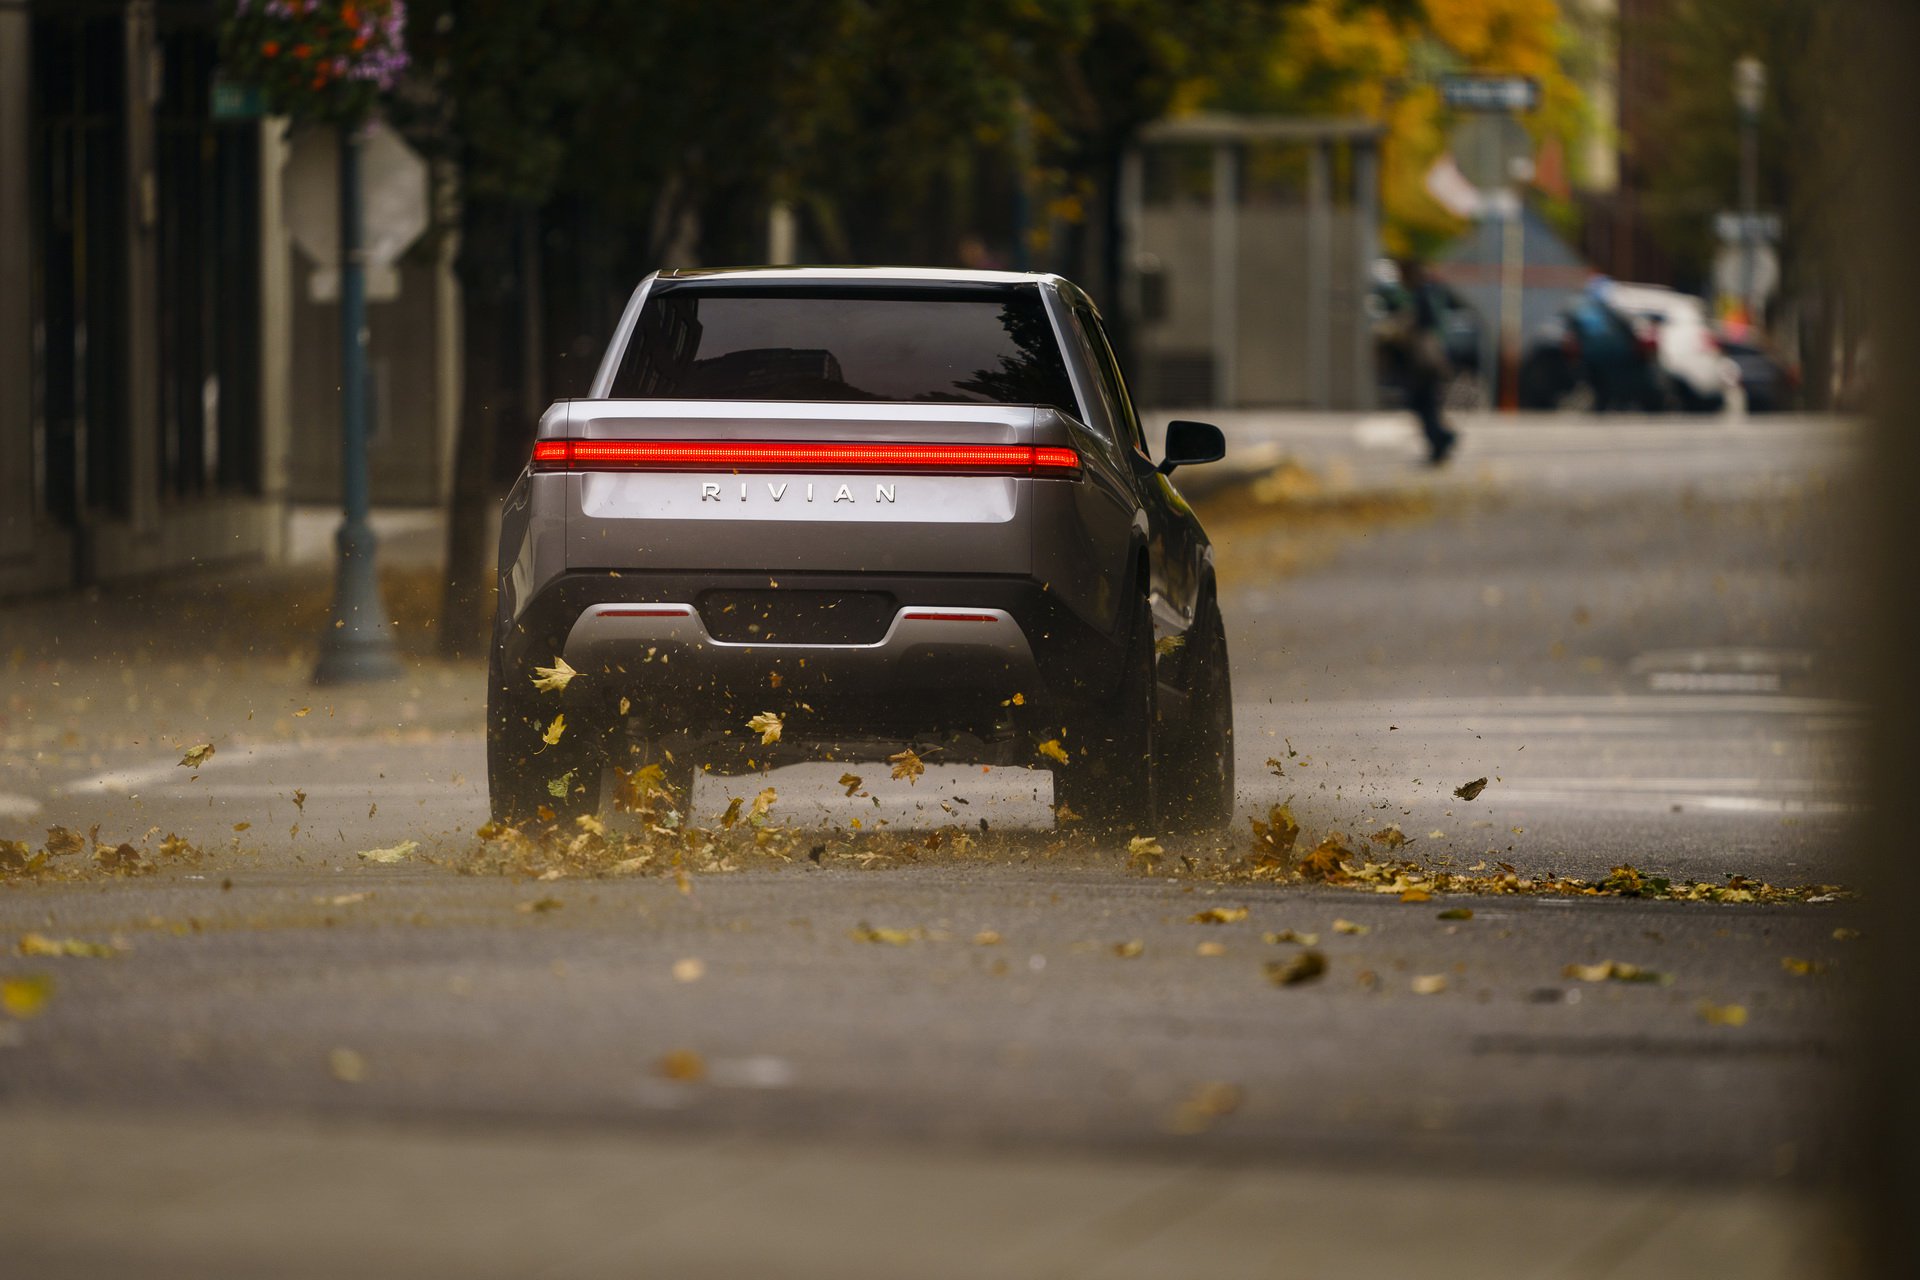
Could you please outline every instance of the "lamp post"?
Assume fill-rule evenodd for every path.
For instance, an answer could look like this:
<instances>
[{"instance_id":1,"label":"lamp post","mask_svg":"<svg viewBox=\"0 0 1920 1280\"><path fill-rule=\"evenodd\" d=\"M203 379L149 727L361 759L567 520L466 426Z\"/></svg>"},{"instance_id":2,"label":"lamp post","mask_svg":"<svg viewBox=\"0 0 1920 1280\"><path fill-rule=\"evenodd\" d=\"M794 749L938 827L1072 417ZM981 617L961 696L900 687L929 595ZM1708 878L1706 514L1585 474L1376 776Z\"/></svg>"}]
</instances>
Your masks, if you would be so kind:
<instances>
[{"instance_id":1,"label":"lamp post","mask_svg":"<svg viewBox=\"0 0 1920 1280\"><path fill-rule=\"evenodd\" d=\"M1760 60L1749 55L1738 59L1734 66L1733 92L1740 119L1741 297L1748 324L1757 324L1759 305L1757 289L1758 126L1766 90L1766 68Z\"/></svg>"},{"instance_id":2,"label":"lamp post","mask_svg":"<svg viewBox=\"0 0 1920 1280\"><path fill-rule=\"evenodd\" d=\"M338 127L339 189L339 311L341 358L342 521L336 534L336 583L334 603L313 676L314 684L325 685L398 677L402 671L380 591L375 561L376 538L371 527L367 445L367 340L358 129L350 124Z\"/></svg>"},{"instance_id":3,"label":"lamp post","mask_svg":"<svg viewBox=\"0 0 1920 1280\"><path fill-rule=\"evenodd\" d=\"M407 66L404 0L303 0L299 5L232 0L220 24L222 73L258 93L268 111L297 123L332 126L337 141L342 520L337 535L336 592L312 680L320 686L402 675L375 569L367 461L367 343L361 185L361 131Z\"/></svg>"}]
</instances>

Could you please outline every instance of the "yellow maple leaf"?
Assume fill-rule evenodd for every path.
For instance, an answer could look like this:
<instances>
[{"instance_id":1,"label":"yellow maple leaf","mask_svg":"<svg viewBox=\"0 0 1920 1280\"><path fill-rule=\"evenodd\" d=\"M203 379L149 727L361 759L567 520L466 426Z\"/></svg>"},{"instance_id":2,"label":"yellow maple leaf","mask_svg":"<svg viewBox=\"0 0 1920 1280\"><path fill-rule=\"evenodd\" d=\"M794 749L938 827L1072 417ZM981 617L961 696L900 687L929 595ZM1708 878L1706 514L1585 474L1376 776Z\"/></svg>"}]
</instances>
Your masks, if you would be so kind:
<instances>
[{"instance_id":1,"label":"yellow maple leaf","mask_svg":"<svg viewBox=\"0 0 1920 1280\"><path fill-rule=\"evenodd\" d=\"M567 686L577 673L563 658L556 656L553 665L545 667L535 666L532 681L534 687L541 692L563 692Z\"/></svg>"},{"instance_id":2,"label":"yellow maple leaf","mask_svg":"<svg viewBox=\"0 0 1920 1280\"><path fill-rule=\"evenodd\" d=\"M1708 1025L1737 1027L1744 1026L1748 1018L1748 1010L1744 1005L1736 1004L1716 1005L1709 1001L1701 1001L1698 1008L1702 1018Z\"/></svg>"},{"instance_id":3,"label":"yellow maple leaf","mask_svg":"<svg viewBox=\"0 0 1920 1280\"><path fill-rule=\"evenodd\" d=\"M850 936L857 941L897 946L906 946L917 940L921 935L920 930L905 930L872 926L863 922L850 931Z\"/></svg>"},{"instance_id":4,"label":"yellow maple leaf","mask_svg":"<svg viewBox=\"0 0 1920 1280\"><path fill-rule=\"evenodd\" d=\"M367 1064L364 1056L351 1048L337 1047L329 1052L328 1061L330 1074L341 1083L356 1084L363 1082L367 1074Z\"/></svg>"},{"instance_id":5,"label":"yellow maple leaf","mask_svg":"<svg viewBox=\"0 0 1920 1280\"><path fill-rule=\"evenodd\" d=\"M556 745L566 731L564 713L557 715L541 736L546 745Z\"/></svg>"},{"instance_id":6,"label":"yellow maple leaf","mask_svg":"<svg viewBox=\"0 0 1920 1280\"><path fill-rule=\"evenodd\" d=\"M1327 962L1323 954L1315 950L1306 949L1283 961L1268 961L1264 967L1269 981L1278 986L1290 986L1317 979L1326 972Z\"/></svg>"},{"instance_id":7,"label":"yellow maple leaf","mask_svg":"<svg viewBox=\"0 0 1920 1280\"><path fill-rule=\"evenodd\" d=\"M26 1019L37 1015L53 992L53 978L44 974L29 974L0 980L0 1008L16 1019Z\"/></svg>"},{"instance_id":8,"label":"yellow maple leaf","mask_svg":"<svg viewBox=\"0 0 1920 1280\"><path fill-rule=\"evenodd\" d=\"M187 749L179 762L180 767L199 768L216 753L213 745L209 743L202 743Z\"/></svg>"},{"instance_id":9,"label":"yellow maple leaf","mask_svg":"<svg viewBox=\"0 0 1920 1280\"><path fill-rule=\"evenodd\" d=\"M697 1083L706 1077L706 1065L702 1056L694 1050L682 1048L671 1051L663 1056L655 1066L659 1074L668 1079L685 1083Z\"/></svg>"},{"instance_id":10,"label":"yellow maple leaf","mask_svg":"<svg viewBox=\"0 0 1920 1280\"><path fill-rule=\"evenodd\" d=\"M893 765L891 776L895 779L904 779L909 781L910 785L917 784L917 779L925 773L925 766L920 756L910 748L893 755L888 758Z\"/></svg>"},{"instance_id":11,"label":"yellow maple leaf","mask_svg":"<svg viewBox=\"0 0 1920 1280\"><path fill-rule=\"evenodd\" d=\"M855 775L849 772L842 774L838 781L845 789L845 794L849 797L855 796L862 785L863 780L859 775Z\"/></svg>"},{"instance_id":12,"label":"yellow maple leaf","mask_svg":"<svg viewBox=\"0 0 1920 1280\"><path fill-rule=\"evenodd\" d=\"M18 953L24 956L91 957L109 957L117 955L126 948L107 943L95 943L71 938L57 939L33 932L22 935L17 945Z\"/></svg>"},{"instance_id":13,"label":"yellow maple leaf","mask_svg":"<svg viewBox=\"0 0 1920 1280\"><path fill-rule=\"evenodd\" d=\"M771 711L764 711L753 716L748 722L748 727L754 732L759 734L762 745L772 745L780 740L783 726L781 716Z\"/></svg>"},{"instance_id":14,"label":"yellow maple leaf","mask_svg":"<svg viewBox=\"0 0 1920 1280\"><path fill-rule=\"evenodd\" d=\"M1050 739L1039 744L1036 749L1040 755L1062 764L1070 763L1068 754L1058 739Z\"/></svg>"},{"instance_id":15,"label":"yellow maple leaf","mask_svg":"<svg viewBox=\"0 0 1920 1280\"><path fill-rule=\"evenodd\" d=\"M362 851L357 855L364 861L380 864L396 864L403 861L419 848L418 842L413 840L404 840L393 846Z\"/></svg>"},{"instance_id":16,"label":"yellow maple leaf","mask_svg":"<svg viewBox=\"0 0 1920 1280\"><path fill-rule=\"evenodd\" d=\"M1223 924L1239 922L1247 918L1249 913L1246 907L1213 907L1194 914L1189 918L1191 923L1208 924Z\"/></svg>"}]
</instances>

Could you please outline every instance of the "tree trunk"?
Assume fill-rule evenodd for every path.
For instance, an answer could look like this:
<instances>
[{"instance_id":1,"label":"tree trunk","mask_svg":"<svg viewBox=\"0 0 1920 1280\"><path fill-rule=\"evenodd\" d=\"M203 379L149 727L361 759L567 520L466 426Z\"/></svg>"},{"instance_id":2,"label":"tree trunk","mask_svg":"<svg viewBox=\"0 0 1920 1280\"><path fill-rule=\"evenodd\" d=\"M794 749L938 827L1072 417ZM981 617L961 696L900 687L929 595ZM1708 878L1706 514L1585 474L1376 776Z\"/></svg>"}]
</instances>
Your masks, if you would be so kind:
<instances>
[{"instance_id":1,"label":"tree trunk","mask_svg":"<svg viewBox=\"0 0 1920 1280\"><path fill-rule=\"evenodd\" d=\"M484 606L491 573L491 550L485 544L493 496L493 448L502 409L519 407L503 377L511 354L508 298L514 263L503 210L473 199L463 206L458 268L462 292L462 393L447 525L446 577L439 623L439 652L447 658L484 652L488 637Z\"/></svg>"}]
</instances>

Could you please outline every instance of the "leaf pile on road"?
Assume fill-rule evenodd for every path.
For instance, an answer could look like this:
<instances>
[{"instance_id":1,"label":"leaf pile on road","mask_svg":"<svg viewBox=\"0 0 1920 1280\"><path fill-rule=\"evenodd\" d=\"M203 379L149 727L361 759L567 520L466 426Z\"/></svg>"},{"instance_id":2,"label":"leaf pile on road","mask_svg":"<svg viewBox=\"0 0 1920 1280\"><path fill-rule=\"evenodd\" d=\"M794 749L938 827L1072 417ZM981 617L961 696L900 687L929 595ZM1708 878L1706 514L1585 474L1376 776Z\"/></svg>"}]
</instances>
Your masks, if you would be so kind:
<instances>
[{"instance_id":1,"label":"leaf pile on road","mask_svg":"<svg viewBox=\"0 0 1920 1280\"><path fill-rule=\"evenodd\" d=\"M125 841L102 841L98 824L84 834L62 826L48 827L45 841L37 848L28 841L0 839L0 880L38 880L75 881L108 876L149 875L165 866L198 865L205 857L203 849L170 832L153 843L161 828L150 828L136 843Z\"/></svg>"},{"instance_id":2,"label":"leaf pile on road","mask_svg":"<svg viewBox=\"0 0 1920 1280\"><path fill-rule=\"evenodd\" d=\"M1219 861L1188 861L1189 873L1209 879L1317 884L1396 895L1409 902L1427 901L1435 894L1458 894L1617 897L1667 901L1730 903L1829 902L1854 896L1846 886L1831 884L1779 886L1740 875L1729 875L1723 883L1680 879L1645 872L1630 865L1615 866L1605 878L1590 880L1550 873L1530 875L1505 862L1479 862L1464 870L1406 858L1377 858L1367 845L1396 851L1409 843L1394 825L1372 834L1366 842L1351 842L1342 831L1329 831L1311 848L1301 853L1301 828L1287 804L1273 805L1265 819L1251 818L1251 846L1243 855Z\"/></svg>"},{"instance_id":3,"label":"leaf pile on road","mask_svg":"<svg viewBox=\"0 0 1920 1280\"><path fill-rule=\"evenodd\" d=\"M450 861L455 870L474 875L508 875L541 880L611 876L664 876L686 883L688 875L738 872L752 867L807 866L870 870L952 860L1006 860L1063 849L1072 839L1060 836L1039 849L1032 833L970 830L956 824L932 829L886 828L884 819L868 829L856 818L847 829L828 830L787 824L778 817L778 788L764 787L751 796L736 796L706 823L697 822L665 781L662 766L653 764L619 774L613 819L587 815L515 825L489 823L479 829L472 844ZM850 794L858 791L863 780L849 773L840 780Z\"/></svg>"},{"instance_id":4,"label":"leaf pile on road","mask_svg":"<svg viewBox=\"0 0 1920 1280\"><path fill-rule=\"evenodd\" d=\"M1348 537L1394 523L1405 523L1430 517L1440 506L1435 494L1423 489L1369 489L1359 487L1350 470L1338 464L1318 470L1291 458L1283 458L1267 469L1194 500L1215 544L1220 576L1253 579L1297 573L1329 558Z\"/></svg>"}]
</instances>

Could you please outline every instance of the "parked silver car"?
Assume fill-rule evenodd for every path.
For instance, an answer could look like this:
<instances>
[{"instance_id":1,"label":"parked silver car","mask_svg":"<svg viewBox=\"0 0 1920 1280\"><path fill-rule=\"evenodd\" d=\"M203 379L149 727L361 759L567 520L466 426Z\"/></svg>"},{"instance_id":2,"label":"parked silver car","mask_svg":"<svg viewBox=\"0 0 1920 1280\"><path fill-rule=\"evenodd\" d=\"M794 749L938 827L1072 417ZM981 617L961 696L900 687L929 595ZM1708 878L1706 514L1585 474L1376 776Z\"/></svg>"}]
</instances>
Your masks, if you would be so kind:
<instances>
[{"instance_id":1,"label":"parked silver car","mask_svg":"<svg viewBox=\"0 0 1920 1280\"><path fill-rule=\"evenodd\" d=\"M1014 763L1053 770L1056 804L1094 824L1146 830L1165 820L1215 826L1230 817L1233 796L1232 697L1210 544L1169 473L1224 455L1217 427L1175 422L1156 465L1094 304L1059 276L977 271L804 268L661 272L634 292L586 398L558 402L542 417L531 459L505 502L488 720L489 784L495 818L515 822L563 819L599 807L604 772L657 766L682 804L698 767L724 771L806 758L870 759L911 746L933 760ZM537 670L561 659L577 673L560 693L536 688Z\"/></svg>"}]
</instances>

